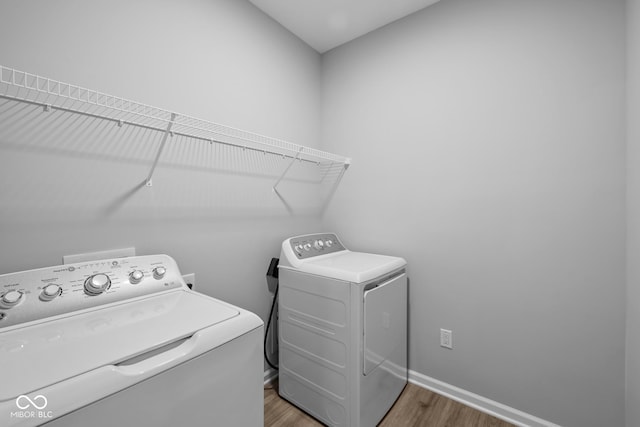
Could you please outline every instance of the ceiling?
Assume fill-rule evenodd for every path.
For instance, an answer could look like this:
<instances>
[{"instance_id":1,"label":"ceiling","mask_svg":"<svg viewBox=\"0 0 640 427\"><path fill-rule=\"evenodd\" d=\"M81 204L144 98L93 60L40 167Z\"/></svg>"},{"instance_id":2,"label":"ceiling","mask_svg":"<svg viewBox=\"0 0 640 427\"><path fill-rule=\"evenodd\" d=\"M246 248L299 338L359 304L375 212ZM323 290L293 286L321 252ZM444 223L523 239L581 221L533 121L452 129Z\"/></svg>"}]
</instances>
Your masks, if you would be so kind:
<instances>
[{"instance_id":1,"label":"ceiling","mask_svg":"<svg viewBox=\"0 0 640 427\"><path fill-rule=\"evenodd\" d=\"M435 3L440 0L250 0L253 4L319 52L323 53L331 49Z\"/></svg>"}]
</instances>

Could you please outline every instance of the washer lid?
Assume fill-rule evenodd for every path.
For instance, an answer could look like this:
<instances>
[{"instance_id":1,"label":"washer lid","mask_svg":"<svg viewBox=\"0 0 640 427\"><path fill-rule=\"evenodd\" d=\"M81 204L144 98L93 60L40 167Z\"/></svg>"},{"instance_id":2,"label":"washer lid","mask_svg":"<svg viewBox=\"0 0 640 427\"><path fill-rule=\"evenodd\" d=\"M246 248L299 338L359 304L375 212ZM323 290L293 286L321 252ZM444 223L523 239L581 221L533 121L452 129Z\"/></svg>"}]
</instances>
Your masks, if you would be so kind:
<instances>
[{"instance_id":1,"label":"washer lid","mask_svg":"<svg viewBox=\"0 0 640 427\"><path fill-rule=\"evenodd\" d=\"M304 272L334 279L356 283L363 283L377 278L396 270L406 266L406 262L403 258L344 250L342 251L322 256L319 256L303 260L297 265L297 269Z\"/></svg>"},{"instance_id":2,"label":"washer lid","mask_svg":"<svg viewBox=\"0 0 640 427\"><path fill-rule=\"evenodd\" d=\"M59 318L35 325L0 333L0 402L17 397L103 366L119 363L187 337L204 328L227 321L239 315L239 311L233 307L206 296L193 292L178 290L84 312Z\"/></svg>"}]
</instances>

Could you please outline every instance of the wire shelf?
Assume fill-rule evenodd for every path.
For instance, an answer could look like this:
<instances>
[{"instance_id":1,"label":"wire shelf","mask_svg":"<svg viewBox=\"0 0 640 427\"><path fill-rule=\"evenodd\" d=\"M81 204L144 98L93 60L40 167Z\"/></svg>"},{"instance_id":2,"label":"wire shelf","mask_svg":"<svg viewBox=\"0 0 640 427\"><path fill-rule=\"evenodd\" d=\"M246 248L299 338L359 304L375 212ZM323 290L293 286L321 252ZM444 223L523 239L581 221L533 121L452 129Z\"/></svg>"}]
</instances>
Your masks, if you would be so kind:
<instances>
[{"instance_id":1,"label":"wire shelf","mask_svg":"<svg viewBox=\"0 0 640 427\"><path fill-rule=\"evenodd\" d=\"M168 137L175 135L236 147L243 150L259 151L265 154L280 156L284 159L296 160L324 165L341 165L345 170L351 164L349 158L282 140L176 113L94 90L6 67L0 64L0 98L41 106L45 112L55 109L102 119L113 122L119 126L130 125L162 132L164 136L146 184L151 185L151 178ZM274 189L286 173L276 183Z\"/></svg>"}]
</instances>

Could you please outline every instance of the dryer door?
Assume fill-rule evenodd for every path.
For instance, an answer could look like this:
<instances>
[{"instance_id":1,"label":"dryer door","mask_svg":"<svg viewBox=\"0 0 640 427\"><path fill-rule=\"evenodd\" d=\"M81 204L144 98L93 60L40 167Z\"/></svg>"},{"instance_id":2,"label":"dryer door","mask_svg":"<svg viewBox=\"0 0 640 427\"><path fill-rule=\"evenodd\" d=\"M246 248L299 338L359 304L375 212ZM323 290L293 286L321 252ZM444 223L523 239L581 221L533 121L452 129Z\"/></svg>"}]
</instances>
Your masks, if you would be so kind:
<instances>
[{"instance_id":1,"label":"dryer door","mask_svg":"<svg viewBox=\"0 0 640 427\"><path fill-rule=\"evenodd\" d=\"M407 283L406 274L403 273L364 293L364 329L363 374L368 375L377 367L395 354L402 354L406 356L406 351L407 339ZM406 360L390 360L389 362L397 368L401 368L406 364Z\"/></svg>"}]
</instances>

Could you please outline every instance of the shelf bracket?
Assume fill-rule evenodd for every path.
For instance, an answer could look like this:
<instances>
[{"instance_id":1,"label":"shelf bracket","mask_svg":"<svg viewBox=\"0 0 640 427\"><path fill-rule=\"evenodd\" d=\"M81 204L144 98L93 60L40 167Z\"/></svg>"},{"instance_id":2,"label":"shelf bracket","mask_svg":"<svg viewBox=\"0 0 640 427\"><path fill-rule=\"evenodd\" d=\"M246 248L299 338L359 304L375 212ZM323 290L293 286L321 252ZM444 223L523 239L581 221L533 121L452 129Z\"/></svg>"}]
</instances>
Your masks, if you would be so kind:
<instances>
[{"instance_id":1,"label":"shelf bracket","mask_svg":"<svg viewBox=\"0 0 640 427\"><path fill-rule=\"evenodd\" d=\"M300 147L296 155L289 164L288 166L283 172L279 178L273 186L272 189L273 192L277 193L277 187L282 180L286 175L287 173L294 163L299 158L304 147Z\"/></svg>"},{"instance_id":2,"label":"shelf bracket","mask_svg":"<svg viewBox=\"0 0 640 427\"><path fill-rule=\"evenodd\" d=\"M172 112L171 118L164 133L162 141L155 158L154 162L148 175L146 179L146 186L151 188L152 184L152 177L168 138L171 134L171 129L173 125L176 118L176 114Z\"/></svg>"},{"instance_id":3,"label":"shelf bracket","mask_svg":"<svg viewBox=\"0 0 640 427\"><path fill-rule=\"evenodd\" d=\"M329 192L323 203L322 212L321 210L321 215L324 215L328 206L332 199L346 171L349 167L351 163L351 159L347 158L344 163L343 168L341 168L340 172L337 178Z\"/></svg>"}]
</instances>

